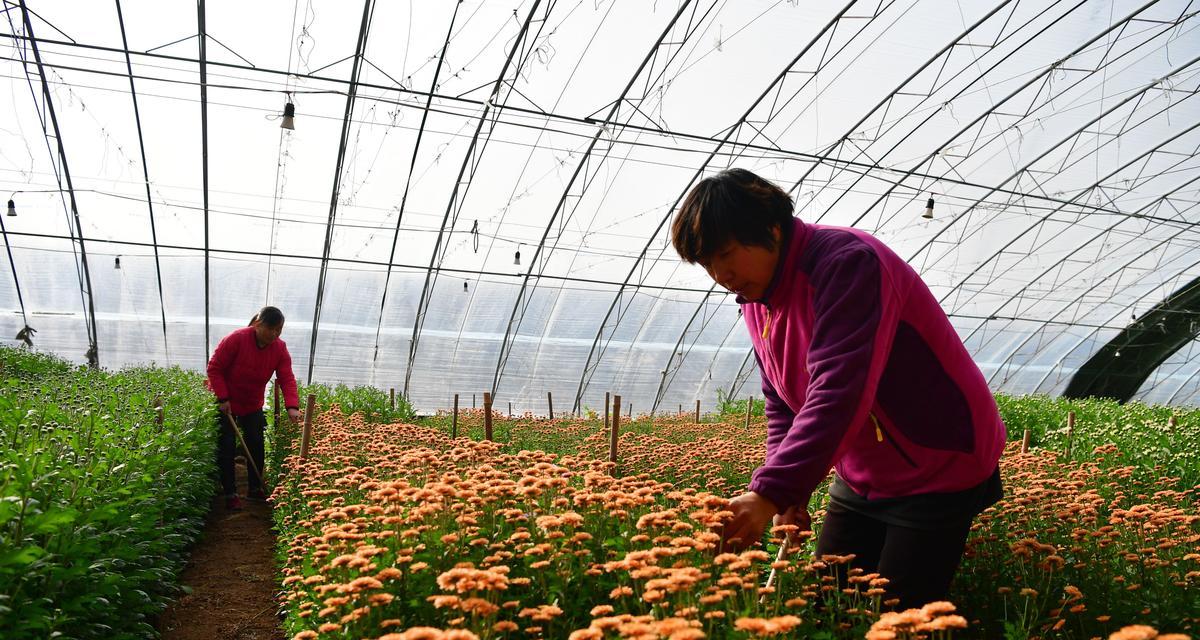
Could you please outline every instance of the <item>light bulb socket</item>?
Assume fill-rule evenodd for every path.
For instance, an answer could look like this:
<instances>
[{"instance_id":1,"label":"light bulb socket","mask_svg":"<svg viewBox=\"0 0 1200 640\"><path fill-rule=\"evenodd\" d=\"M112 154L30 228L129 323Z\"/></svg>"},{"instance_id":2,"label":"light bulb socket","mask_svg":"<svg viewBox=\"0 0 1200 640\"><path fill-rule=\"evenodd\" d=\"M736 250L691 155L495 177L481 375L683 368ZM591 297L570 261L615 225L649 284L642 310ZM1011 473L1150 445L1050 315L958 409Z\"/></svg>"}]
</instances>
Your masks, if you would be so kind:
<instances>
[{"instance_id":1,"label":"light bulb socket","mask_svg":"<svg viewBox=\"0 0 1200 640\"><path fill-rule=\"evenodd\" d=\"M281 128L289 130L294 130L295 107L293 102L286 102L281 123Z\"/></svg>"},{"instance_id":2,"label":"light bulb socket","mask_svg":"<svg viewBox=\"0 0 1200 640\"><path fill-rule=\"evenodd\" d=\"M932 219L935 202L931 196L927 201L927 205L922 217L926 219Z\"/></svg>"},{"instance_id":3,"label":"light bulb socket","mask_svg":"<svg viewBox=\"0 0 1200 640\"><path fill-rule=\"evenodd\" d=\"M17 216L14 200L10 199L7 202L7 216L12 217Z\"/></svg>"}]
</instances>

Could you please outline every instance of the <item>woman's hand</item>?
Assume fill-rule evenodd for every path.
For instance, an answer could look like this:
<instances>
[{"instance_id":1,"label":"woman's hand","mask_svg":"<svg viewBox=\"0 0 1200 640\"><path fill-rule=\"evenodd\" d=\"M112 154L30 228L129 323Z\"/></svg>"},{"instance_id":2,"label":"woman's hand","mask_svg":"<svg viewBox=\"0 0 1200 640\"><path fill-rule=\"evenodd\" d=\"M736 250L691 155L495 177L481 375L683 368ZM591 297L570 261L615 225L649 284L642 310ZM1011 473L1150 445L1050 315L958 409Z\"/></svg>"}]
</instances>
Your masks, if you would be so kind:
<instances>
[{"instance_id":1,"label":"woman's hand","mask_svg":"<svg viewBox=\"0 0 1200 640\"><path fill-rule=\"evenodd\" d=\"M300 423L300 412L295 408L288 408L287 411L288 417L293 425Z\"/></svg>"},{"instance_id":2,"label":"woman's hand","mask_svg":"<svg viewBox=\"0 0 1200 640\"><path fill-rule=\"evenodd\" d=\"M794 525L798 527L798 531L811 531L811 517L806 508L801 509L793 505L784 512L774 516L773 521L773 526L790 525ZM794 547L796 544L796 536L789 534L789 547Z\"/></svg>"},{"instance_id":3,"label":"woman's hand","mask_svg":"<svg viewBox=\"0 0 1200 640\"><path fill-rule=\"evenodd\" d=\"M231 415L231 406L229 400L219 403L217 408L222 415Z\"/></svg>"},{"instance_id":4,"label":"woman's hand","mask_svg":"<svg viewBox=\"0 0 1200 640\"><path fill-rule=\"evenodd\" d=\"M767 525L778 512L774 504L755 492L747 492L730 501L727 509L733 513L733 518L724 525L721 532L725 548L732 551L744 549L760 539Z\"/></svg>"}]
</instances>

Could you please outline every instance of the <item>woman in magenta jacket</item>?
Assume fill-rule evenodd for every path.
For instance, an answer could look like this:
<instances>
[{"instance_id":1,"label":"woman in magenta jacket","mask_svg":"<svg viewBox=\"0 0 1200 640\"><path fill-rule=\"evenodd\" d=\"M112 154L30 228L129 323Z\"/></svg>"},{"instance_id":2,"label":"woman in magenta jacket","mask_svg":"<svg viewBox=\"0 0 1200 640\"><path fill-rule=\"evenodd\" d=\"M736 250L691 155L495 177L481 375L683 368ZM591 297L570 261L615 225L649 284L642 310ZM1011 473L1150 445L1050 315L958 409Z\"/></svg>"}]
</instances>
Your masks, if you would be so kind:
<instances>
[{"instance_id":1,"label":"woman in magenta jacket","mask_svg":"<svg viewBox=\"0 0 1200 640\"><path fill-rule=\"evenodd\" d=\"M674 247L686 262L701 264L715 281L736 294L759 363L768 422L765 463L755 471L747 492L731 501L732 520L723 528L725 540L737 546L759 541L768 523L808 525L809 497L832 468L836 473L829 490L830 501L817 543L817 554L856 555L852 565L889 578L888 594L906 608L945 598L960 560L972 519L1002 496L998 463L1007 434L988 386L941 307L917 273L879 240L857 229L808 224L793 216L793 201L779 187L746 170L730 169L699 182L680 207L672 227Z\"/></svg>"},{"instance_id":2,"label":"woman in magenta jacket","mask_svg":"<svg viewBox=\"0 0 1200 640\"><path fill-rule=\"evenodd\" d=\"M264 464L264 434L266 419L263 410L266 384L274 374L283 394L288 417L294 425L299 419L297 387L291 364L291 358L285 343L279 338L284 325L284 316L277 307L267 306L254 316L249 326L234 331L221 340L207 365L208 385L216 397L219 412L218 469L227 509L236 510L242 507L236 491L234 461L238 446L236 435L225 416L232 413L240 427L256 468L261 472ZM248 498L258 500L266 499L259 477L251 470L248 479Z\"/></svg>"}]
</instances>

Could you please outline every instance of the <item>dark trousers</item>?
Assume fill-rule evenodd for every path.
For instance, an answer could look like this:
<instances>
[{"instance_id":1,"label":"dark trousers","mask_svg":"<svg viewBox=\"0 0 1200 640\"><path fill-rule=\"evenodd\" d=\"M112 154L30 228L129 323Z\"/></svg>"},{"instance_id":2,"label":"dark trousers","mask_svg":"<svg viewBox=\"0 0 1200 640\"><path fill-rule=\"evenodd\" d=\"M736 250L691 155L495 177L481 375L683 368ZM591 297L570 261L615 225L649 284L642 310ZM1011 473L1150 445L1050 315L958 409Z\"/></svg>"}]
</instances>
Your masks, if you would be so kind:
<instances>
[{"instance_id":1,"label":"dark trousers","mask_svg":"<svg viewBox=\"0 0 1200 640\"><path fill-rule=\"evenodd\" d=\"M817 557L827 554L856 555L850 566L860 568L866 573L878 573L889 580L884 599L899 598L899 609L919 607L931 601L946 600L952 580L962 557L970 527L970 522L933 530L925 530L893 525L871 518L835 503L830 503L817 542ZM839 576L840 586L845 586L845 573Z\"/></svg>"},{"instance_id":2,"label":"dark trousers","mask_svg":"<svg viewBox=\"0 0 1200 640\"><path fill-rule=\"evenodd\" d=\"M232 426L224 415L218 417L219 429L217 459L220 480L224 494L228 496L236 494L234 459L237 454L245 455ZM261 474L264 467L264 432L266 425L266 418L262 410L235 417L240 428L254 464ZM247 464L248 490L262 489L260 481L252 465Z\"/></svg>"}]
</instances>

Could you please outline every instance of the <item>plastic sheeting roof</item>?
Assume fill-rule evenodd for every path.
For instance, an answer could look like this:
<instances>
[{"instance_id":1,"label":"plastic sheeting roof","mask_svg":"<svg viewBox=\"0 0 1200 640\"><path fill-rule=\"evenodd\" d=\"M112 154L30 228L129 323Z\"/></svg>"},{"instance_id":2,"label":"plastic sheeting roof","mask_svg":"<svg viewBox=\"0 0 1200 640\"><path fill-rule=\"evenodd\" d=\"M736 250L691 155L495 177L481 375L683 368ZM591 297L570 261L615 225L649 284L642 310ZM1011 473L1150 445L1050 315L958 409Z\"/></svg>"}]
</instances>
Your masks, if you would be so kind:
<instances>
[{"instance_id":1,"label":"plastic sheeting roof","mask_svg":"<svg viewBox=\"0 0 1200 640\"><path fill-rule=\"evenodd\" d=\"M81 362L93 342L102 367L149 361L200 368L214 344L266 303L281 307L289 319L284 333L299 377L404 388L420 408L447 407L451 394L495 390L497 406L542 411L547 390L561 408L602 406L604 391L620 392L637 411L714 403L716 390L754 394L753 359L731 295L714 287L700 268L681 263L669 247L665 223L695 180L732 165L752 169L789 189L804 220L860 227L878 234L923 274L997 391L1057 393L1080 364L1135 315L1197 276L1200 19L1195 2L1048 1L818 3L710 0L667 2L558 1L162 3L4 2L0 38L0 191L11 191L19 215L3 218L12 265L0 277L1 335L8 339L26 324L37 329L35 344ZM1162 365L1138 397L1195 404L1200 378L1190 347ZM289 99L295 106L295 131L281 130L279 117ZM936 199L934 219L921 218L928 197Z\"/></svg>"}]
</instances>

